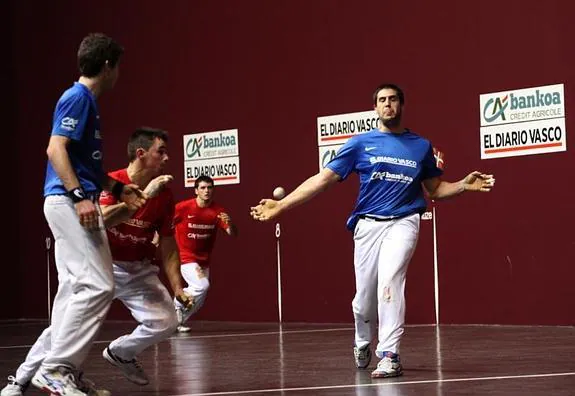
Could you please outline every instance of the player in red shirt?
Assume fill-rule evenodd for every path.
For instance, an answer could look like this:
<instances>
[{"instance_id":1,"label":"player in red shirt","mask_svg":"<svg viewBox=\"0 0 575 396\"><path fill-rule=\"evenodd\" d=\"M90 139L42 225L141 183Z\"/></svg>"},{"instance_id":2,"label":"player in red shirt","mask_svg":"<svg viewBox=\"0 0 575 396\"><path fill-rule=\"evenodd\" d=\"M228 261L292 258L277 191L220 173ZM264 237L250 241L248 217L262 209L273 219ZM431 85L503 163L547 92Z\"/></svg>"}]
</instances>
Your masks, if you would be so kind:
<instances>
[{"instance_id":1,"label":"player in red shirt","mask_svg":"<svg viewBox=\"0 0 575 396\"><path fill-rule=\"evenodd\" d=\"M195 181L195 191L196 197L176 204L174 219L175 233L181 261L181 273L188 286L183 290L186 294L192 296L193 304L190 308L186 308L181 302L176 299L174 301L179 322L178 331L183 333L191 330L183 324L200 309L204 302L210 285L209 276L210 254L214 245L218 228L223 229L228 235L237 236L237 228L232 222L230 216L226 213L224 208L213 201L214 187L213 179L207 176L200 176Z\"/></svg>"},{"instance_id":2,"label":"player in red shirt","mask_svg":"<svg viewBox=\"0 0 575 396\"><path fill-rule=\"evenodd\" d=\"M160 248L164 270L176 297L185 302L188 298L183 291L180 273L180 261L172 225L174 202L172 192L163 186L173 178L167 175L162 175L164 166L168 159L167 150L168 135L164 131L142 127L133 133L128 143L129 167L109 174L113 179L143 187L148 198L142 209L129 208L125 203L118 203L112 194L104 193L99 197L112 255L115 289L114 298L119 299L130 311L139 324L134 331L115 340L103 351L104 358L121 369L129 380L143 386L149 381L136 356L148 347L166 339L175 332L178 322L170 294L157 275L159 268L151 264L156 249L151 243L156 231L160 236ZM32 377L50 350L51 332L49 327L40 337L17 372L18 378L23 378L25 383ZM98 396L110 394L106 391L97 391ZM90 396L96 395L91 391Z\"/></svg>"},{"instance_id":3,"label":"player in red shirt","mask_svg":"<svg viewBox=\"0 0 575 396\"><path fill-rule=\"evenodd\" d=\"M152 242L156 233L159 235L159 247L161 254L161 260L166 276L177 299L187 303L188 299L183 289L179 270L180 260L173 230L174 199L171 190L162 186L173 178L162 174L168 158L167 149L167 133L157 129L141 128L133 134L128 145L130 161L128 168L112 172L109 176L120 181L131 181L141 186L146 186L144 191L148 196L148 200L142 208L136 211L130 209L124 204L120 203L110 194L102 194L100 201L107 228L114 265L115 295L130 311L139 324L134 331L115 340L103 351L103 357L111 363L121 369L129 380L140 385L146 385L149 381L136 357L145 349L169 337L175 331L178 324L177 317L174 313L170 294L158 277L158 267L152 264L156 254L156 247Z\"/></svg>"}]
</instances>

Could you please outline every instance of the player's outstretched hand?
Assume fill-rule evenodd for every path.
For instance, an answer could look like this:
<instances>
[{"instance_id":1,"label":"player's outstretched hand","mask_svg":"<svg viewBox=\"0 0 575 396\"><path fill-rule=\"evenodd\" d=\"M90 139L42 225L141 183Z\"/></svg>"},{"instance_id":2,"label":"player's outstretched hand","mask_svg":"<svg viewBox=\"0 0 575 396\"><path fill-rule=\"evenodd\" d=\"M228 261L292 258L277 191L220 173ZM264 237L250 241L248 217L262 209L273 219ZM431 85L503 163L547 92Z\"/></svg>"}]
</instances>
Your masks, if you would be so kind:
<instances>
[{"instance_id":1,"label":"player's outstretched hand","mask_svg":"<svg viewBox=\"0 0 575 396\"><path fill-rule=\"evenodd\" d=\"M272 219L278 216L281 211L281 207L278 201L270 199L262 199L257 206L251 207L250 213L253 219L260 221L267 221Z\"/></svg>"},{"instance_id":2,"label":"player's outstretched hand","mask_svg":"<svg viewBox=\"0 0 575 396\"><path fill-rule=\"evenodd\" d=\"M474 171L465 177L463 181L464 189L468 191L472 191L489 192L493 188L495 181L495 176L482 173L478 171Z\"/></svg>"},{"instance_id":3,"label":"player's outstretched hand","mask_svg":"<svg viewBox=\"0 0 575 396\"><path fill-rule=\"evenodd\" d=\"M157 196L162 190L165 185L173 180L173 175L160 175L149 182L145 189L144 188L144 192L148 198L152 198Z\"/></svg>"},{"instance_id":4,"label":"player's outstretched hand","mask_svg":"<svg viewBox=\"0 0 575 396\"><path fill-rule=\"evenodd\" d=\"M138 209L142 207L146 202L147 197L145 193L140 189L138 185L134 184L125 184L120 199L123 202L127 204L130 209Z\"/></svg>"}]
</instances>

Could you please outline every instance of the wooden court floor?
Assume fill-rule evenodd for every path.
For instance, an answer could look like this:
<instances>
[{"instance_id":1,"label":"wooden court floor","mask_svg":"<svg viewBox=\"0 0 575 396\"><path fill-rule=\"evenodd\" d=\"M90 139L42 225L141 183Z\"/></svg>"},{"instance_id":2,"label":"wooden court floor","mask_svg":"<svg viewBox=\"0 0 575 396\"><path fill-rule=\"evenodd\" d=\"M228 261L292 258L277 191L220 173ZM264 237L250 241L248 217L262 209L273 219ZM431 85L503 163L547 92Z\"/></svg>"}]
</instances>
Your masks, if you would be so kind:
<instances>
[{"instance_id":1,"label":"wooden court floor","mask_svg":"<svg viewBox=\"0 0 575 396\"><path fill-rule=\"evenodd\" d=\"M141 387L126 381L118 370L102 359L101 351L113 338L132 331L134 322L107 322L94 345L84 368L87 376L100 386L110 390L114 396L270 395L309 396L313 395L396 396L419 395L538 395L575 396L575 327L468 326L407 326L401 352L405 374L399 378L371 380L369 370L358 370L354 367L352 351L353 329L351 325L285 324L280 328L277 324L194 322L190 334L178 334L141 354L141 361L151 380L149 385ZM0 322L0 374L3 378L2 388L7 376L13 374L44 326L44 322ZM26 395L41 395L34 389L30 388ZM378 361L374 358L369 369L374 368Z\"/></svg>"}]
</instances>

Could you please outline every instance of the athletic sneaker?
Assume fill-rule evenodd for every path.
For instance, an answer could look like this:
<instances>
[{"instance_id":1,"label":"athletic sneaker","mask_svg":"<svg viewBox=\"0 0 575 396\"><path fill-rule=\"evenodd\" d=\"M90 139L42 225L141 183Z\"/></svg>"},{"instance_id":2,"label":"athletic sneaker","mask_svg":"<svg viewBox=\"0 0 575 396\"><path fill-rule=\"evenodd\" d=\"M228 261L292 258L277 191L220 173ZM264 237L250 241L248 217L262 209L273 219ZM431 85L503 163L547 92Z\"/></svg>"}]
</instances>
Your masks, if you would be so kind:
<instances>
[{"instance_id":1,"label":"athletic sneaker","mask_svg":"<svg viewBox=\"0 0 575 396\"><path fill-rule=\"evenodd\" d=\"M188 311L189 310L180 306L176 307L176 311L178 323L179 324L176 330L179 333L186 333L191 331L191 328L187 326L184 324L186 315L187 315Z\"/></svg>"},{"instance_id":2,"label":"athletic sneaker","mask_svg":"<svg viewBox=\"0 0 575 396\"><path fill-rule=\"evenodd\" d=\"M364 369L368 367L370 363L372 355L371 356L370 345L368 344L362 348L358 348L356 345L354 348L354 355L356 367L360 369Z\"/></svg>"},{"instance_id":3,"label":"athletic sneaker","mask_svg":"<svg viewBox=\"0 0 575 396\"><path fill-rule=\"evenodd\" d=\"M15 376L8 376L8 383L0 392L0 396L22 396L29 384L29 382L25 384L21 384L17 382Z\"/></svg>"},{"instance_id":4,"label":"athletic sneaker","mask_svg":"<svg viewBox=\"0 0 575 396\"><path fill-rule=\"evenodd\" d=\"M149 379L144 371L140 362L135 358L131 360L127 361L122 359L115 355L110 351L109 346L103 350L102 354L104 358L113 365L119 368L123 373L126 378L132 382L141 385L146 385L149 383Z\"/></svg>"},{"instance_id":5,"label":"athletic sneaker","mask_svg":"<svg viewBox=\"0 0 575 396\"><path fill-rule=\"evenodd\" d=\"M191 331L191 327L186 326L181 324L177 328L177 332L180 333L187 333Z\"/></svg>"},{"instance_id":6,"label":"athletic sneaker","mask_svg":"<svg viewBox=\"0 0 575 396\"><path fill-rule=\"evenodd\" d=\"M59 367L52 370L50 369L40 368L36 373L32 379L32 384L36 387L46 392L61 396L88 396L88 394L79 389L76 379L72 371L65 367Z\"/></svg>"},{"instance_id":7,"label":"athletic sneaker","mask_svg":"<svg viewBox=\"0 0 575 396\"><path fill-rule=\"evenodd\" d=\"M387 351L383 353L383 357L378 364L376 369L371 373L371 378L381 378L394 377L399 376L403 374L402 367L400 360L399 354L394 353Z\"/></svg>"}]
</instances>

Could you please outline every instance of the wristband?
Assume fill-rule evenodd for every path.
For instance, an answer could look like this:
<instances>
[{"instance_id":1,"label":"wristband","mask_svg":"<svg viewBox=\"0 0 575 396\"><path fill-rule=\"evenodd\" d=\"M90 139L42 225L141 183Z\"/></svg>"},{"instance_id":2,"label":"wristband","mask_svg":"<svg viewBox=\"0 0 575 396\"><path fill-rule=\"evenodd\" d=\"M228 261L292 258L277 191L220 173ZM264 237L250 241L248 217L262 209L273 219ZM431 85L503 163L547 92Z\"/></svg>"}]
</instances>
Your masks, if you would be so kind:
<instances>
[{"instance_id":1,"label":"wristband","mask_svg":"<svg viewBox=\"0 0 575 396\"><path fill-rule=\"evenodd\" d=\"M84 191L81 187L77 187L67 192L67 196L74 202L72 203L77 203L82 201L88 199Z\"/></svg>"},{"instance_id":2,"label":"wristband","mask_svg":"<svg viewBox=\"0 0 575 396\"><path fill-rule=\"evenodd\" d=\"M120 201L121 195L123 191L125 184L122 183L118 181L116 181L111 191L112 195L119 201Z\"/></svg>"}]
</instances>

